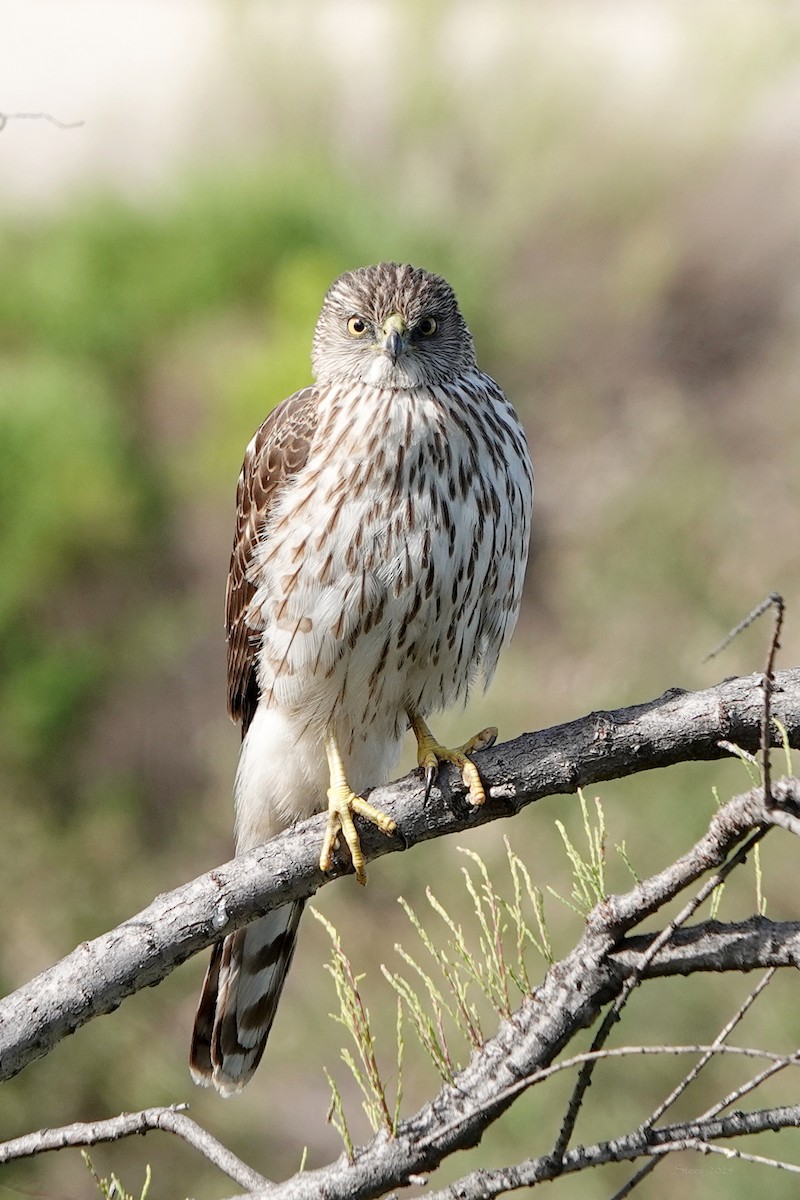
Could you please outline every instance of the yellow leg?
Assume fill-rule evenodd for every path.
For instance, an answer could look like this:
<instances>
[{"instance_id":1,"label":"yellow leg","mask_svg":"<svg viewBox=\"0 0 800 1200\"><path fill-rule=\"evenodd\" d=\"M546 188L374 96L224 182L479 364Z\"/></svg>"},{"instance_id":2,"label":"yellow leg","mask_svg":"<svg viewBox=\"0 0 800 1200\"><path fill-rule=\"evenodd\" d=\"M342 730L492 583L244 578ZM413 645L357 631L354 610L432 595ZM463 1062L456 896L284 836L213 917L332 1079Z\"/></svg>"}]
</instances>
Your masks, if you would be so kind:
<instances>
[{"instance_id":1,"label":"yellow leg","mask_svg":"<svg viewBox=\"0 0 800 1200\"><path fill-rule=\"evenodd\" d=\"M416 738L418 747L417 759L419 766L425 770L426 780L426 800L437 773L440 762L450 762L461 770L462 780L468 789L469 799L474 806L485 803L485 791L476 766L468 756L474 751L486 749L493 745L498 732L496 727L488 727L475 735L462 745L453 749L446 748L436 740L423 718L414 712L408 711L410 726Z\"/></svg>"},{"instance_id":2,"label":"yellow leg","mask_svg":"<svg viewBox=\"0 0 800 1200\"><path fill-rule=\"evenodd\" d=\"M342 759L334 734L329 730L325 737L325 748L330 774L330 785L328 791L328 822L320 858L320 866L323 871L331 870L333 849L341 832L349 849L357 880L362 885L366 884L366 874L364 860L357 831L353 819L354 812L370 821L386 833L391 834L396 828L396 822L353 792L346 780Z\"/></svg>"}]
</instances>

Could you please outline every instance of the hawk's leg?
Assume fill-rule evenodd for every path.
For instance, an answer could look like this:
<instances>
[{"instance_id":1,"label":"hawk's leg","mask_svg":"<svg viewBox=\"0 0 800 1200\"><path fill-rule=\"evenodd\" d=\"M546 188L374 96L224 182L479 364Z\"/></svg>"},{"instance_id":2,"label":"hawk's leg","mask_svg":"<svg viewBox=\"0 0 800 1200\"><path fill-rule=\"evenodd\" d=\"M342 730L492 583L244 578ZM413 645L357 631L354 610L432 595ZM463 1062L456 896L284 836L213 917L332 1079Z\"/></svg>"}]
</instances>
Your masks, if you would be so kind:
<instances>
[{"instance_id":1,"label":"hawk's leg","mask_svg":"<svg viewBox=\"0 0 800 1200\"><path fill-rule=\"evenodd\" d=\"M333 849L341 832L349 849L357 880L363 886L366 882L366 872L359 838L353 819L353 814L357 814L372 822L387 834L393 833L397 825L392 819L352 791L346 779L344 767L339 749L334 734L329 730L325 737L325 747L330 776L330 785L328 791L328 822L320 858L320 866L323 871L331 870Z\"/></svg>"},{"instance_id":2,"label":"hawk's leg","mask_svg":"<svg viewBox=\"0 0 800 1200\"><path fill-rule=\"evenodd\" d=\"M417 758L418 764L425 771L427 800L440 763L449 762L459 768L464 783L467 788L470 802L475 806L485 803L485 791L476 766L469 757L472 752L487 749L494 744L498 732L496 727L488 727L475 735L462 745L450 750L438 742L421 716L410 710L408 715L411 728L416 738L418 747Z\"/></svg>"}]
</instances>

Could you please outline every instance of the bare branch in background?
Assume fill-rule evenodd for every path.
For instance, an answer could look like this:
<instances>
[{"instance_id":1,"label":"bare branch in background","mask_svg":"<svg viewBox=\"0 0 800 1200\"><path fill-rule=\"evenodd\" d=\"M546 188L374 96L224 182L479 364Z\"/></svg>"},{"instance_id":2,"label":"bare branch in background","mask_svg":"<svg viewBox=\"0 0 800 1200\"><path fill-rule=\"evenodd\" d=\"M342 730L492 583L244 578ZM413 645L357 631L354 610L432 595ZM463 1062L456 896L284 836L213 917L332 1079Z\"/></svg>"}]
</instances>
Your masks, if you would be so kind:
<instances>
[{"instance_id":1,"label":"bare branch in background","mask_svg":"<svg viewBox=\"0 0 800 1200\"><path fill-rule=\"evenodd\" d=\"M4 113L0 112L0 133L4 128L9 120L44 120L54 125L60 129L67 130L82 127L85 123L83 120L67 123L60 120L51 114L46 112L30 113Z\"/></svg>"}]
</instances>

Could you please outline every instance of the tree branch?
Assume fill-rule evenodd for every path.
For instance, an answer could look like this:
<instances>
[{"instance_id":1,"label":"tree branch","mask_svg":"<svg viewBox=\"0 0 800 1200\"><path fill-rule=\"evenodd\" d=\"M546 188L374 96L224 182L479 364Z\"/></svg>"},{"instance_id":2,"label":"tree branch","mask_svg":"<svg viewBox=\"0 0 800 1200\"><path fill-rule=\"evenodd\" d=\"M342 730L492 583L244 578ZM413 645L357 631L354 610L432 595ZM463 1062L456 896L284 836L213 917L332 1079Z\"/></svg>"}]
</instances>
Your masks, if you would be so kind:
<instances>
[{"instance_id":1,"label":"tree branch","mask_svg":"<svg viewBox=\"0 0 800 1200\"><path fill-rule=\"evenodd\" d=\"M184 1105L153 1108L133 1113L124 1113L110 1119L37 1131L0 1144L0 1164L45 1152L71 1147L85 1146L114 1141L133 1135L143 1135L154 1130L164 1130L180 1136L238 1184L249 1189L269 1187L269 1181L240 1160L229 1150L182 1112Z\"/></svg>"},{"instance_id":2,"label":"tree branch","mask_svg":"<svg viewBox=\"0 0 800 1200\"><path fill-rule=\"evenodd\" d=\"M713 1140L800 1127L800 1105L743 1113L733 1113L726 1117L709 1120L690 1121L665 1127L642 1130L614 1140L576 1148L566 1153L561 1162L556 1154L529 1160L516 1166L499 1170L478 1170L442 1190L428 1194L427 1200L490 1200L501 1193L546 1182L559 1176L614 1162L630 1161L645 1155L661 1155L683 1150L706 1151ZM797 1171L797 1167L788 1168L775 1160L758 1159L751 1155L750 1160ZM278 1200L281 1192L269 1193L271 1200ZM259 1200L255 1196L238 1200Z\"/></svg>"},{"instance_id":3,"label":"tree branch","mask_svg":"<svg viewBox=\"0 0 800 1200\"><path fill-rule=\"evenodd\" d=\"M763 834L773 822L784 824L800 810L800 780L785 779L775 782L768 804L760 786L730 801L715 813L705 834L684 857L622 895L606 897L593 909L576 949L549 969L541 985L474 1055L468 1065L414 1116L402 1122L392 1138L381 1132L368 1145L322 1169L300 1174L280 1185L270 1185L254 1172L248 1177L233 1172L248 1170L226 1150L181 1114L161 1109L148 1125L147 1114L126 1115L93 1125L40 1132L0 1147L0 1160L67 1145L114 1138L154 1127L171 1127L246 1186L251 1200L308 1200L324 1193L327 1200L368 1200L433 1171L446 1156L474 1145L521 1093L571 1063L552 1063L576 1032L594 1022L604 1006L625 994L631 980L702 969L745 971L755 966L796 964L800 958L800 924L768 922L763 916L728 926L711 920L689 929L676 929L672 921L662 932L627 937L636 924L712 870L719 881L733 862L742 861L741 849L753 829ZM463 1182L463 1195L491 1195L603 1162L686 1148L740 1131L735 1121L749 1120L748 1131L758 1131L762 1113L719 1118L713 1110L692 1122L656 1129L650 1121L629 1137L593 1148L559 1151L502 1172L477 1173ZM773 1060L762 1076L795 1062L794 1057L719 1045L719 1052L763 1056ZM692 1052L692 1048L627 1048L601 1052L600 1058L632 1053ZM783 1124L798 1124L796 1109L780 1110ZM779 1128L771 1114L763 1128ZM571 1065L583 1064L590 1056L578 1055ZM693 1052L718 1051L715 1047L695 1047ZM709 891L707 881L698 894Z\"/></svg>"},{"instance_id":4,"label":"tree branch","mask_svg":"<svg viewBox=\"0 0 800 1200\"><path fill-rule=\"evenodd\" d=\"M396 819L400 832L389 838L367 825L360 833L367 861L421 842L514 814L546 795L572 793L580 787L683 761L715 760L730 753L720 740L753 751L758 750L763 703L763 676L755 673L693 694L675 689L646 704L589 715L579 720L527 735L482 753L478 761L487 786L487 803L477 810L468 805L458 773L444 768L426 804L418 771L373 793L373 800ZM106 934L80 945L70 955L0 1002L0 1080L11 1077L92 1018L115 1009L125 997L162 979L184 960L236 928L291 899L307 898L332 878L351 872L350 864L338 855L332 872L324 876L317 863L325 818L315 816L247 855L230 862L153 901L146 909ZM790 745L800 747L800 668L775 673L771 712L787 731ZM797 820L777 808L768 822ZM625 913L619 912L619 929L625 925ZM661 903L654 892L652 912Z\"/></svg>"},{"instance_id":5,"label":"tree branch","mask_svg":"<svg viewBox=\"0 0 800 1200\"><path fill-rule=\"evenodd\" d=\"M772 967L800 966L800 921L775 922L761 916L754 916L739 923L704 922L673 932L667 945L660 949L654 960L642 969L641 960L658 935L654 933L627 938L621 947L613 952L613 960L626 975L640 972L643 979L680 975L688 976L698 971L711 972L747 971Z\"/></svg>"},{"instance_id":6,"label":"tree branch","mask_svg":"<svg viewBox=\"0 0 800 1200\"><path fill-rule=\"evenodd\" d=\"M624 940L625 932L654 911L654 896L664 905L707 872L719 869L751 830L769 827L774 809L765 805L762 788L755 788L723 805L712 818L707 832L681 860L619 896L610 896L595 907L574 950L549 969L541 985L476 1053L451 1084L445 1084L433 1100L400 1125L393 1139L381 1132L349 1161L344 1157L320 1170L305 1172L265 1192L254 1193L248 1200L311 1200L323 1193L327 1200L369 1200L408 1183L411 1176L429 1175L449 1154L472 1147L523 1091L533 1084L578 1031L594 1023L603 1008L624 992L629 978L664 972L671 950L671 939L651 958L653 946L663 935ZM786 930L765 921L762 941L748 940L750 922L732 928L741 932L740 950L772 947L776 954L797 954L797 927L792 923ZM683 1125L684 1137L709 1138L735 1135L712 1132L717 1128L733 1129L732 1118ZM783 779L773 785L773 803L791 807L800 804L800 780ZM558 1163L594 1165L571 1151L551 1154L535 1162L546 1164L546 1179L558 1175ZM621 1157L638 1157L664 1133L651 1128L634 1135L635 1154L626 1152ZM713 942L717 927L726 941L728 928L707 921L697 939ZM729 959L735 971L766 965L738 955ZM683 974L685 963L680 955L673 963L677 972ZM791 1109L787 1123L797 1124L799 1110Z\"/></svg>"}]
</instances>

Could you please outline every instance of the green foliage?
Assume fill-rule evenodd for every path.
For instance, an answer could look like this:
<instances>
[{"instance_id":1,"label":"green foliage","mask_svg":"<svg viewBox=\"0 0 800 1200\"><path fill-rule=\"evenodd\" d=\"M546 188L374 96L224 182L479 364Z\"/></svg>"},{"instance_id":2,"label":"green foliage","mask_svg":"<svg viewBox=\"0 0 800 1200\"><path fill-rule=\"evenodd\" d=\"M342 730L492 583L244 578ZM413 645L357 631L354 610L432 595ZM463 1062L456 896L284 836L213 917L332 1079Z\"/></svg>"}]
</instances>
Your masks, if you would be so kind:
<instances>
[{"instance_id":1,"label":"green foliage","mask_svg":"<svg viewBox=\"0 0 800 1200\"><path fill-rule=\"evenodd\" d=\"M606 852L606 833L604 812L599 798L595 798L596 823L591 823L587 801L580 790L579 796L586 847L585 857L573 843L562 821L556 823L572 868L573 880L572 900L567 900L551 888L547 888L553 895L579 915L587 916L593 907L606 898L605 872Z\"/></svg>"},{"instance_id":2,"label":"green foliage","mask_svg":"<svg viewBox=\"0 0 800 1200\"><path fill-rule=\"evenodd\" d=\"M122 415L104 378L87 364L59 360L54 353L40 352L11 358L0 366L0 439L5 453L0 479L0 562L0 642L5 666L0 691L0 726L4 744L18 764L37 760L51 741L70 732L81 703L101 682L110 662L90 617L72 612L71 583L100 570L113 570L114 557L127 553L143 509L142 481L129 472Z\"/></svg>"},{"instance_id":3,"label":"green foliage","mask_svg":"<svg viewBox=\"0 0 800 1200\"><path fill-rule=\"evenodd\" d=\"M349 960L343 951L339 934L330 922L316 909L312 908L312 913L328 933L332 943L331 960L326 966L334 981L339 1010L331 1015L348 1033L355 1048L356 1058L347 1046L342 1049L341 1056L362 1094L363 1107L374 1133L382 1129L391 1134L395 1132L402 1096L402 1072L403 1050L402 1025L398 1008L397 1041L397 1086L395 1103L391 1108L376 1057L376 1040L370 1023L369 1014L359 990L360 977L355 976ZM349 1156L352 1157L353 1147L343 1108L340 1094L327 1069L326 1074L331 1088L332 1100L329 1115L342 1137Z\"/></svg>"},{"instance_id":4,"label":"green foliage","mask_svg":"<svg viewBox=\"0 0 800 1200\"><path fill-rule=\"evenodd\" d=\"M128 1192L114 1173L108 1178L99 1176L96 1171L89 1155L86 1151L82 1151L82 1156L87 1168L104 1200L147 1200L151 1181L151 1170L148 1163L145 1168L145 1178L138 1198L132 1193Z\"/></svg>"},{"instance_id":5,"label":"green foliage","mask_svg":"<svg viewBox=\"0 0 800 1200\"><path fill-rule=\"evenodd\" d=\"M336 928L314 908L314 915L327 931L332 943L331 960L326 966L334 981L338 1005L331 1018L346 1029L357 1053L355 1057L347 1046L340 1053L361 1093L362 1102L373 1130L395 1133L400 1116L405 1046L403 1033L405 1016L416 1034L420 1045L442 1080L450 1084L463 1065L463 1053L455 1053L451 1044L454 1032L467 1052L482 1046L486 1038L481 1007L496 1020L510 1018L521 997L531 990L524 954L529 944L549 963L553 961L549 937L544 920L541 893L533 885L527 869L506 838L505 845L513 899L502 899L482 858L472 850L462 850L473 866L463 868L463 882L472 907L469 929L455 920L428 887L426 894L431 909L440 920L445 942L440 946L405 899L399 901L433 964L434 974L424 968L401 944L394 948L412 975L412 980L381 965L381 972L397 995L396 1059L391 1067L397 1078L396 1099L390 1110L386 1089L376 1055L376 1038L358 985L363 977L355 975ZM353 1141L339 1087L326 1069L331 1095L329 1117L342 1138L349 1158L353 1156Z\"/></svg>"},{"instance_id":6,"label":"green foliage","mask_svg":"<svg viewBox=\"0 0 800 1200\"><path fill-rule=\"evenodd\" d=\"M509 840L506 836L504 842L507 860L513 884L513 902L501 902L509 915L515 932L516 966L512 963L509 967L512 979L521 993L531 992L531 984L526 970L524 952L526 943L530 943L548 965L554 963L554 955L545 919L542 891L533 884L529 871L519 856L512 850ZM525 900L526 896L537 927L535 934L525 912Z\"/></svg>"}]
</instances>

